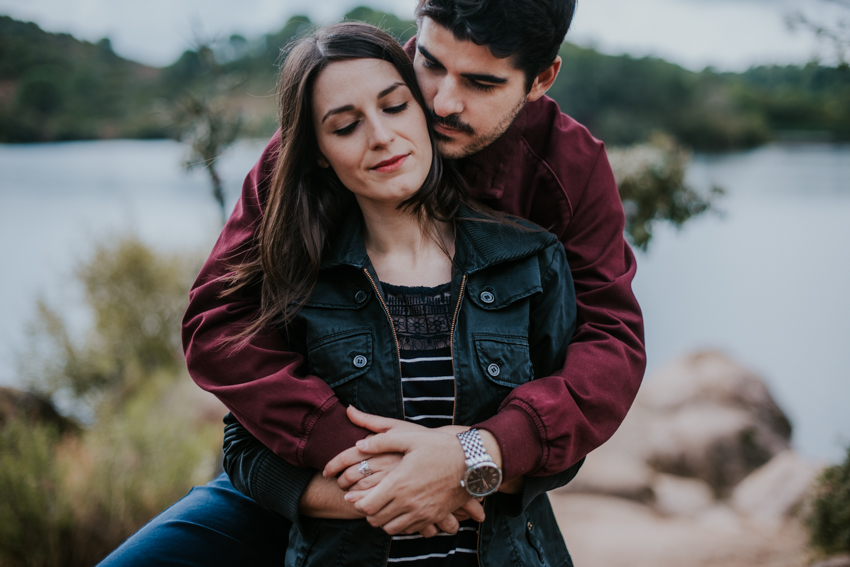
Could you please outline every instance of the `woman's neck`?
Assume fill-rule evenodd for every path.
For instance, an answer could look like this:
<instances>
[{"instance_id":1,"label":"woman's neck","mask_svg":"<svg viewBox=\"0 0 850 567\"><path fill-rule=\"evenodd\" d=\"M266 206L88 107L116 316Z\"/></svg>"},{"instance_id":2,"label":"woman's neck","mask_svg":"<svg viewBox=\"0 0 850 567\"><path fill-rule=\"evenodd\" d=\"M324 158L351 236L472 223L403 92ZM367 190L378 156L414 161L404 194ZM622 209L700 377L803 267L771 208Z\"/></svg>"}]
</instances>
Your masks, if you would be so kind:
<instances>
[{"instance_id":1,"label":"woman's neck","mask_svg":"<svg viewBox=\"0 0 850 567\"><path fill-rule=\"evenodd\" d=\"M423 226L413 214L393 207L378 207L361 204L364 220L364 244L371 261L380 280L391 284L409 286L435 286L450 281L452 268L451 256L454 252L454 237L452 228L448 223L437 221L432 225L434 230L430 231L427 223Z\"/></svg>"}]
</instances>

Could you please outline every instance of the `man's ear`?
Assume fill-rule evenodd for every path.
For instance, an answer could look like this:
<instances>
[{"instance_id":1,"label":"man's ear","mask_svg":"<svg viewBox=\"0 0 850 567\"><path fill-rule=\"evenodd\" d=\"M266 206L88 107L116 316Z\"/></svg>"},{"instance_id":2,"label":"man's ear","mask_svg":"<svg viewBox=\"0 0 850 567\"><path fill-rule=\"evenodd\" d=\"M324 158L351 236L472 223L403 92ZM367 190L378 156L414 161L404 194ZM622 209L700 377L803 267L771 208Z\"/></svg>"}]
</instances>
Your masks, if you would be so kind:
<instances>
[{"instance_id":1,"label":"man's ear","mask_svg":"<svg viewBox=\"0 0 850 567\"><path fill-rule=\"evenodd\" d=\"M527 96L527 101L532 102L543 96L552 85L557 77L562 63L560 56L556 56L552 64L541 72L535 79Z\"/></svg>"}]
</instances>

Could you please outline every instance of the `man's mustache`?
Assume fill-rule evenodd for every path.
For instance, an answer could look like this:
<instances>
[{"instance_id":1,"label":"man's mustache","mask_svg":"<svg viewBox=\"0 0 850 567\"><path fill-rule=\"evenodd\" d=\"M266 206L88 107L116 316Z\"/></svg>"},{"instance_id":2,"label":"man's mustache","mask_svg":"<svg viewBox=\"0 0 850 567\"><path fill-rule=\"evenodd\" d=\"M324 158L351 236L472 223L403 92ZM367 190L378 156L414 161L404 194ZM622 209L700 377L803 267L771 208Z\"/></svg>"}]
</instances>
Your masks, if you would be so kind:
<instances>
[{"instance_id":1,"label":"man's mustache","mask_svg":"<svg viewBox=\"0 0 850 567\"><path fill-rule=\"evenodd\" d=\"M475 133L472 127L461 120L455 113L444 117L438 116L433 109L429 109L429 113L432 120L435 124L439 124L449 128L461 131L471 135Z\"/></svg>"}]
</instances>

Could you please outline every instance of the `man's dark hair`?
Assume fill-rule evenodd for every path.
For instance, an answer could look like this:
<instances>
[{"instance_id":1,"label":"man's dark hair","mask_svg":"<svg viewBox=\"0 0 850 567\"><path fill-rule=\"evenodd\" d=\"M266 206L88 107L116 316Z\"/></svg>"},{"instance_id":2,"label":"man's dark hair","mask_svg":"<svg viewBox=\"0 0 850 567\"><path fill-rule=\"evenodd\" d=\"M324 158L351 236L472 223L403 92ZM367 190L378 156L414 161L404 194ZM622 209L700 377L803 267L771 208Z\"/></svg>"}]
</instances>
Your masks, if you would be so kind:
<instances>
[{"instance_id":1,"label":"man's dark hair","mask_svg":"<svg viewBox=\"0 0 850 567\"><path fill-rule=\"evenodd\" d=\"M526 74L526 90L530 89L535 77L553 62L568 30L575 12L576 0L420 0L416 13L417 20L426 16L451 31L458 40L470 40L476 44L487 46L494 56L501 58L512 57L514 65Z\"/></svg>"}]
</instances>

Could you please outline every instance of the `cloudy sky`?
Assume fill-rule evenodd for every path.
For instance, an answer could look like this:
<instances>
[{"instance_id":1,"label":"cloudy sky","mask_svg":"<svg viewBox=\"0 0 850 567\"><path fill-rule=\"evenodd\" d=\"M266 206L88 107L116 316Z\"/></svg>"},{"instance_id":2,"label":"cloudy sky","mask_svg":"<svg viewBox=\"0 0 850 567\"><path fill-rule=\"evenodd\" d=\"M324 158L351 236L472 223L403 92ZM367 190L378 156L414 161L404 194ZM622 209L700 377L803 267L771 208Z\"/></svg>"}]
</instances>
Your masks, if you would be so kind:
<instances>
[{"instance_id":1,"label":"cloudy sky","mask_svg":"<svg viewBox=\"0 0 850 567\"><path fill-rule=\"evenodd\" d=\"M605 52L660 56L696 70L711 65L723 70L742 70L754 64L773 63L802 63L829 51L819 48L814 39L801 32L792 33L785 26L784 17L793 10L802 9L811 16L829 20L829 5L822 0L619 0L580 0L576 18L568 39L584 45L593 45ZM305 12L314 22L332 22L354 6L365 4L406 17L411 16L415 0L325 0L309 2L290 0L147 0L143 2L120 0L0 0L0 13L35 22L46 30L67 32L91 42L109 36L116 51L123 56L154 65L165 65L172 62L190 43L194 30L199 30L206 36L239 33L249 38L278 29L292 15Z\"/></svg>"}]
</instances>

